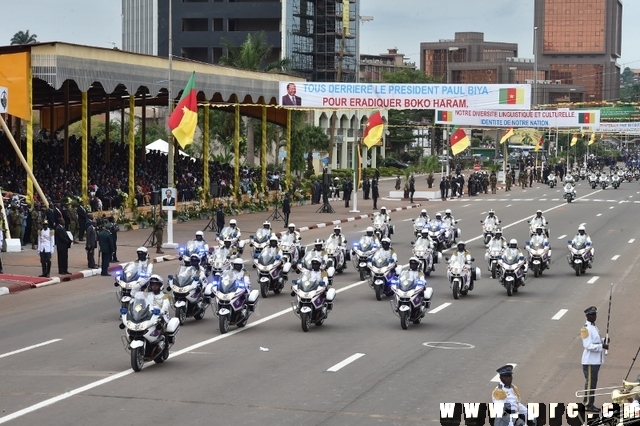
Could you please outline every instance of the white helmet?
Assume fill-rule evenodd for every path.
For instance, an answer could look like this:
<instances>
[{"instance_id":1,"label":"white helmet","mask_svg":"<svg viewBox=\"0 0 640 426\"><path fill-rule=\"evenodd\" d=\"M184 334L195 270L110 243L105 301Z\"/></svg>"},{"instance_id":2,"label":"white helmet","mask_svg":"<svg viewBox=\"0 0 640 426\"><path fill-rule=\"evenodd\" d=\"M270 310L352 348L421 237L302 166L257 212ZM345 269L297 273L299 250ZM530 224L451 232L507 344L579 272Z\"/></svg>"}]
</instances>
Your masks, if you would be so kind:
<instances>
[{"instance_id":1,"label":"white helmet","mask_svg":"<svg viewBox=\"0 0 640 426\"><path fill-rule=\"evenodd\" d=\"M244 263L242 259L238 257L236 257L232 262L233 265L244 265Z\"/></svg>"},{"instance_id":2,"label":"white helmet","mask_svg":"<svg viewBox=\"0 0 640 426\"><path fill-rule=\"evenodd\" d=\"M425 213L426 215L427 211L426 209L422 209L421 212L421 213Z\"/></svg>"},{"instance_id":3,"label":"white helmet","mask_svg":"<svg viewBox=\"0 0 640 426\"><path fill-rule=\"evenodd\" d=\"M204 235L203 231L197 231L195 235L198 236L204 236Z\"/></svg>"},{"instance_id":4,"label":"white helmet","mask_svg":"<svg viewBox=\"0 0 640 426\"><path fill-rule=\"evenodd\" d=\"M146 247L142 246L140 247L138 247L136 251L138 253L143 253L147 254L148 253L148 249Z\"/></svg>"},{"instance_id":5,"label":"white helmet","mask_svg":"<svg viewBox=\"0 0 640 426\"><path fill-rule=\"evenodd\" d=\"M491 215L491 214L495 214L495 210L494 209L490 209L488 213Z\"/></svg>"},{"instance_id":6,"label":"white helmet","mask_svg":"<svg viewBox=\"0 0 640 426\"><path fill-rule=\"evenodd\" d=\"M452 214L451 209L446 209L445 212L445 214L451 214L451 212Z\"/></svg>"},{"instance_id":7,"label":"white helmet","mask_svg":"<svg viewBox=\"0 0 640 426\"><path fill-rule=\"evenodd\" d=\"M578 228L578 231L586 231L586 227L584 225L580 225Z\"/></svg>"},{"instance_id":8,"label":"white helmet","mask_svg":"<svg viewBox=\"0 0 640 426\"><path fill-rule=\"evenodd\" d=\"M366 228L366 232L368 233L372 233L374 232L374 228L370 226Z\"/></svg>"},{"instance_id":9,"label":"white helmet","mask_svg":"<svg viewBox=\"0 0 640 426\"><path fill-rule=\"evenodd\" d=\"M288 228L291 229L289 228L294 228L295 230L296 226L294 223L289 223Z\"/></svg>"},{"instance_id":10,"label":"white helmet","mask_svg":"<svg viewBox=\"0 0 640 426\"><path fill-rule=\"evenodd\" d=\"M511 239L509 242L509 247L514 248L516 248L518 243L516 239Z\"/></svg>"},{"instance_id":11,"label":"white helmet","mask_svg":"<svg viewBox=\"0 0 640 426\"><path fill-rule=\"evenodd\" d=\"M231 219L229 223L231 225L237 225L237 221L235 219Z\"/></svg>"}]
</instances>

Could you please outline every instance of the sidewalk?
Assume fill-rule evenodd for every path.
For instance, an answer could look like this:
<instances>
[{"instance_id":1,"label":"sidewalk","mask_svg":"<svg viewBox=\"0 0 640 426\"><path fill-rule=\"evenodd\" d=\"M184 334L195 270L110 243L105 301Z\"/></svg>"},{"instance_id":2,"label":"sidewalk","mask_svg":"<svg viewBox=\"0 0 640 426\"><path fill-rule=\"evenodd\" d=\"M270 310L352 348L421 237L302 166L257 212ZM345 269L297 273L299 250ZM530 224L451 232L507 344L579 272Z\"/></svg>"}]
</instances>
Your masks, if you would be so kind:
<instances>
[{"instance_id":1,"label":"sidewalk","mask_svg":"<svg viewBox=\"0 0 640 426\"><path fill-rule=\"evenodd\" d=\"M100 269L87 270L86 253L82 242L71 247L69 251L69 268L71 275L56 276L57 268L57 253L52 256L52 278L39 278L41 271L39 257L36 251L31 249L30 245L24 246L23 251L18 253L1 253L5 275L0 273L0 295L56 284L62 282L80 279L100 274ZM300 232L346 222L368 218L374 213L372 200L362 200L361 190L358 194L358 212L352 212L354 204L353 198L348 209L344 205L344 201L329 201L335 213L319 213L323 204L292 205L290 220ZM267 220L271 221L273 231L280 232L286 230L282 216L275 220L272 211L268 211L226 217L226 223L232 218L237 220L243 239L247 239ZM135 250L147 240L152 228L118 232L117 257L122 263L135 259ZM378 200L378 208L385 206L390 212L419 207L420 204L388 198L389 191L393 190L395 178L380 179L380 193L382 198ZM208 223L205 219L174 224L174 242L182 245L194 237L196 231L204 229ZM159 262L177 260L177 252L171 249L163 249L165 254L157 255L154 248L148 248L153 263ZM210 242L215 240L214 232L207 230L204 238ZM122 264L113 263L108 270L113 271L122 268ZM165 227L165 243L167 237Z\"/></svg>"}]
</instances>

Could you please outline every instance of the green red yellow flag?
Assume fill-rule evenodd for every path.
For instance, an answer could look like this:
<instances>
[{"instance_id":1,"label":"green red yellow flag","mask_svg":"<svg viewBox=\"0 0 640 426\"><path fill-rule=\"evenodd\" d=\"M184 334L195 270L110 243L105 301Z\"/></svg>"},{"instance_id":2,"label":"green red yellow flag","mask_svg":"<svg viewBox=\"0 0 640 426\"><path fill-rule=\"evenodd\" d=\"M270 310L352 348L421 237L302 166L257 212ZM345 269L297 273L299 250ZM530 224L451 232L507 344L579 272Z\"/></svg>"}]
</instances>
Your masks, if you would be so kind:
<instances>
[{"instance_id":1,"label":"green red yellow flag","mask_svg":"<svg viewBox=\"0 0 640 426\"><path fill-rule=\"evenodd\" d=\"M594 113L579 113L578 116L578 122L581 124L591 124L595 123L596 119L596 114Z\"/></svg>"},{"instance_id":2,"label":"green red yellow flag","mask_svg":"<svg viewBox=\"0 0 640 426\"><path fill-rule=\"evenodd\" d=\"M576 134L574 134L571 140L570 146L572 146L576 145L576 144L578 140L578 135Z\"/></svg>"},{"instance_id":3,"label":"green red yellow flag","mask_svg":"<svg viewBox=\"0 0 640 426\"><path fill-rule=\"evenodd\" d=\"M525 103L525 88L504 88L499 90L499 104L519 105Z\"/></svg>"},{"instance_id":4,"label":"green red yellow flag","mask_svg":"<svg viewBox=\"0 0 640 426\"><path fill-rule=\"evenodd\" d=\"M505 134L502 137L500 141L500 144L504 144L508 139L514 135L514 133L515 133L513 128L509 128Z\"/></svg>"},{"instance_id":5,"label":"green red yellow flag","mask_svg":"<svg viewBox=\"0 0 640 426\"><path fill-rule=\"evenodd\" d=\"M437 120L441 122L445 122L450 123L453 121L453 111L444 111L440 110L436 112L438 115Z\"/></svg>"},{"instance_id":6,"label":"green red yellow flag","mask_svg":"<svg viewBox=\"0 0 640 426\"><path fill-rule=\"evenodd\" d=\"M367 147L369 149L377 144L382 138L383 133L384 129L384 123L381 115L379 111L375 111L375 112L371 114L368 120L364 133L363 138L363 142Z\"/></svg>"},{"instance_id":7,"label":"green red yellow flag","mask_svg":"<svg viewBox=\"0 0 640 426\"><path fill-rule=\"evenodd\" d=\"M535 153L536 152L544 146L544 135L542 135L539 139L534 149Z\"/></svg>"},{"instance_id":8,"label":"green red yellow flag","mask_svg":"<svg viewBox=\"0 0 640 426\"><path fill-rule=\"evenodd\" d=\"M597 136L595 132L593 133L592 133L589 140L588 145L592 145L596 140Z\"/></svg>"},{"instance_id":9,"label":"green red yellow flag","mask_svg":"<svg viewBox=\"0 0 640 426\"><path fill-rule=\"evenodd\" d=\"M178 104L169 118L168 125L174 136L183 149L193 142L195 131L197 124L197 94L195 90L195 72L193 72L185 88Z\"/></svg>"},{"instance_id":10,"label":"green red yellow flag","mask_svg":"<svg viewBox=\"0 0 640 426\"><path fill-rule=\"evenodd\" d=\"M450 143L452 152L454 156L457 155L467 149L471 144L470 140L466 133L462 128L457 127L452 130L452 134L450 138Z\"/></svg>"}]
</instances>

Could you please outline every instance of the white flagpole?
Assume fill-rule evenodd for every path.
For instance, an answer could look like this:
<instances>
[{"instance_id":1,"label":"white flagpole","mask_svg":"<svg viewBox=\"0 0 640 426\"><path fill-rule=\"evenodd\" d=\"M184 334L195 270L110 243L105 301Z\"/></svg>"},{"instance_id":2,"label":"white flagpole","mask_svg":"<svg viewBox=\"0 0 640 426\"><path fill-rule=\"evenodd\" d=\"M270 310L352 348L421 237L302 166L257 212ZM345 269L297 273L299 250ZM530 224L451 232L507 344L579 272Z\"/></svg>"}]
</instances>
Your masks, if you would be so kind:
<instances>
[{"instance_id":1,"label":"white flagpole","mask_svg":"<svg viewBox=\"0 0 640 426\"><path fill-rule=\"evenodd\" d=\"M168 61L169 65L168 74L168 96L169 118L173 111L172 88L172 1L169 0L169 17L168 28L169 32L168 39ZM174 149L175 141L171 132L169 132L168 141L168 188L174 188ZM166 248L176 248L177 244L173 242L173 210L167 210L167 242L161 247ZM180 198L176 197L176 207L178 204Z\"/></svg>"}]
</instances>

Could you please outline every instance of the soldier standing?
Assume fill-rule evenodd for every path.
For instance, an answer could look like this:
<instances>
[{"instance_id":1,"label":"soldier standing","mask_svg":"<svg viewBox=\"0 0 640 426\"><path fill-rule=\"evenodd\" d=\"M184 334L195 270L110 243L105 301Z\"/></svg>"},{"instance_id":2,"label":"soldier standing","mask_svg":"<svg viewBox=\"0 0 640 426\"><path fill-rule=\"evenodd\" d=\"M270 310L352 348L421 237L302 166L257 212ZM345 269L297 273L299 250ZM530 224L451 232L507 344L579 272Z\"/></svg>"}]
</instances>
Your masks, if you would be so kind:
<instances>
[{"instance_id":1,"label":"soldier standing","mask_svg":"<svg viewBox=\"0 0 640 426\"><path fill-rule=\"evenodd\" d=\"M604 351L609 348L609 342L600 337L598 329L595 325L597 314L597 309L594 305L584 310L586 317L586 322L580 333L583 343L584 348L581 361L585 380L585 394L584 403L586 411L595 412L601 411L594 405L595 398L593 390L597 388L597 383L599 370L604 360Z\"/></svg>"},{"instance_id":2,"label":"soldier standing","mask_svg":"<svg viewBox=\"0 0 640 426\"><path fill-rule=\"evenodd\" d=\"M77 210L77 204L78 204L75 200L71 202L71 208L67 207L67 211L69 212L70 223L69 224L70 231L73 237L74 243L78 244L77 238L79 234L79 226Z\"/></svg>"},{"instance_id":3,"label":"soldier standing","mask_svg":"<svg viewBox=\"0 0 640 426\"><path fill-rule=\"evenodd\" d=\"M162 212L160 212L157 217L155 222L154 229L154 237L156 240L156 249L157 247L156 253L161 254L165 253L161 250L162 246L163 236L163 231L165 224L163 216L165 214Z\"/></svg>"},{"instance_id":4,"label":"soldier standing","mask_svg":"<svg viewBox=\"0 0 640 426\"><path fill-rule=\"evenodd\" d=\"M488 189L490 184L490 180L485 171L483 174L483 183L484 193L486 194L488 193ZM492 193L495 193L494 187L492 185Z\"/></svg>"},{"instance_id":5,"label":"soldier standing","mask_svg":"<svg viewBox=\"0 0 640 426\"><path fill-rule=\"evenodd\" d=\"M31 223L30 238L32 245L32 249L36 250L37 248L39 236L44 220L40 205L36 203L34 208L31 213Z\"/></svg>"},{"instance_id":6,"label":"soldier standing","mask_svg":"<svg viewBox=\"0 0 640 426\"><path fill-rule=\"evenodd\" d=\"M492 172L490 178L489 176L489 180L491 188L491 192L492 194L496 194L497 178L495 171L493 172Z\"/></svg>"},{"instance_id":7,"label":"soldier standing","mask_svg":"<svg viewBox=\"0 0 640 426\"><path fill-rule=\"evenodd\" d=\"M21 239L22 221L23 217L18 208L17 204L13 203L11 207L11 211L10 211L8 220L10 225L11 238Z\"/></svg>"},{"instance_id":8,"label":"soldier standing","mask_svg":"<svg viewBox=\"0 0 640 426\"><path fill-rule=\"evenodd\" d=\"M512 178L511 173L507 172L505 178L505 191L509 191L511 190Z\"/></svg>"}]
</instances>

